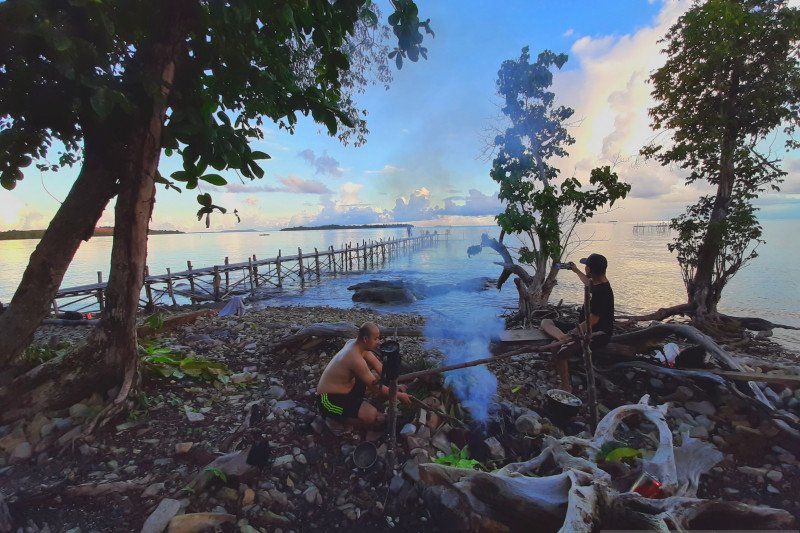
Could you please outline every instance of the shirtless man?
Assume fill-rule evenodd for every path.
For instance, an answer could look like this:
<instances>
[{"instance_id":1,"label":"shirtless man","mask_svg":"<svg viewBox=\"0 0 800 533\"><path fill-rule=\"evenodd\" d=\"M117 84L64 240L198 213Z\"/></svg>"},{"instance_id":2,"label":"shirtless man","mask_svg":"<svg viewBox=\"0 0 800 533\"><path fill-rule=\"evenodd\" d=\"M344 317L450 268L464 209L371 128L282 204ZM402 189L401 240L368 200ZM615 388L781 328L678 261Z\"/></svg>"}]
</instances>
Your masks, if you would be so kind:
<instances>
[{"instance_id":1,"label":"shirtless man","mask_svg":"<svg viewBox=\"0 0 800 533\"><path fill-rule=\"evenodd\" d=\"M330 417L342 421L355 422L360 425L368 427L380 426L385 420L385 415L381 414L374 406L364 400L364 395L368 389L373 396L388 396L388 387L380 385L379 381L382 370L382 363L373 353L380 346L380 332L376 324L367 321L359 330L357 339L349 340L345 345L329 362L320 379L317 388L317 405L324 418ZM410 398L403 392L397 392L397 399L410 404Z\"/></svg>"}]
</instances>

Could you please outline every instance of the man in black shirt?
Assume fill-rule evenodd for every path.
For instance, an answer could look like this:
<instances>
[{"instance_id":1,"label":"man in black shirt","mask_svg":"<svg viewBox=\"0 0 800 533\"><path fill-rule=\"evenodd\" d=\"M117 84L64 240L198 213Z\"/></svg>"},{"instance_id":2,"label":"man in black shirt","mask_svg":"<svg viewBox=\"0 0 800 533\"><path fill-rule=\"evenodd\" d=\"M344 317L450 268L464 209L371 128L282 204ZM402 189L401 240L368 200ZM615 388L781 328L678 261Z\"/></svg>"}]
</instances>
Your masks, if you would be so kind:
<instances>
[{"instance_id":1,"label":"man in black shirt","mask_svg":"<svg viewBox=\"0 0 800 533\"><path fill-rule=\"evenodd\" d=\"M555 364L559 374L563 390L571 392L568 360L581 352L580 346L575 340L575 336L583 337L590 323L593 336L591 344L592 351L600 350L606 346L613 335L614 319L614 297L612 288L606 276L608 262L604 256L599 254L591 254L579 262L585 265L585 273L581 272L575 265L571 263L571 270L576 273L584 284L591 287L590 315L588 321L585 317L585 311L581 309L578 326L568 323L546 319L541 321L541 330L550 336L564 343L554 356Z\"/></svg>"}]
</instances>

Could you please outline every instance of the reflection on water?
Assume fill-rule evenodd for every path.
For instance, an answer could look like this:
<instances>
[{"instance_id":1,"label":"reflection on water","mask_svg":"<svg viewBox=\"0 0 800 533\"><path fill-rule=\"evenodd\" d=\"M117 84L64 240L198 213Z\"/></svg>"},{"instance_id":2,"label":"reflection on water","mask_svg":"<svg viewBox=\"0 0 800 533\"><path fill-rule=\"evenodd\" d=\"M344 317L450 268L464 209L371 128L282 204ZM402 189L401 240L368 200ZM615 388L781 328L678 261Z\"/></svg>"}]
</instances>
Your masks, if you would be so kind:
<instances>
[{"instance_id":1,"label":"reflection on water","mask_svg":"<svg viewBox=\"0 0 800 533\"><path fill-rule=\"evenodd\" d=\"M574 260L593 252L605 254L609 261L608 276L614 288L618 311L642 313L685 301L685 292L677 263L666 247L671 235L633 231L631 224L585 224L578 233L583 242L581 249L565 259ZM262 293L265 298L264 305L311 303L338 306L353 306L347 286L368 279L404 279L433 285L459 282L481 276L498 277L500 256L489 250L471 258L466 256L466 247L479 242L482 231L497 236L497 228L456 227L451 229L450 240L436 248L417 251L413 255L397 257L375 271L349 274L307 285L305 289L294 287ZM148 263L152 274L164 273L168 266L174 271L184 270L188 259L196 268L223 263L226 256L233 262L245 261L254 254L259 258L275 257L280 249L284 255L296 254L298 246L306 252L363 240L406 236L403 229L383 230L349 230L294 232L274 232L262 237L258 232L155 235L150 237ZM800 229L800 221L766 221L764 227L767 244L759 249L759 258L736 276L725 290L720 310L733 315L756 316L800 327L800 311L796 303L800 295L795 279L800 273L800 247L793 244ZM501 292L493 289L478 293L455 291L404 306L393 306L391 310L444 315L457 321L460 311L470 306L488 306L498 310L517 306L514 284L510 280ZM96 282L99 270L107 280L112 239L102 237L91 240L80 248L64 280L64 287ZM0 241L0 300L8 301L37 242L33 240ZM582 300L582 291L576 275L562 271L552 299L573 303ZM775 339L800 350L800 332L775 330ZM514 245L515 240L507 238L507 244Z\"/></svg>"}]
</instances>

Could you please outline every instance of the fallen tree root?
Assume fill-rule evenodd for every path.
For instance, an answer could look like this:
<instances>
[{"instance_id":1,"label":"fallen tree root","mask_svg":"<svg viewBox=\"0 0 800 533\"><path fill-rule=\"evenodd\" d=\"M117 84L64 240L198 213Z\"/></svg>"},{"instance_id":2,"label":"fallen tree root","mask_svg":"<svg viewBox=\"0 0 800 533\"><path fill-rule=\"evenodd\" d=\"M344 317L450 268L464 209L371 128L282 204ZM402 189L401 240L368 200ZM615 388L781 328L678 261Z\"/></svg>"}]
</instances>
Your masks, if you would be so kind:
<instances>
[{"instance_id":1,"label":"fallen tree root","mask_svg":"<svg viewBox=\"0 0 800 533\"><path fill-rule=\"evenodd\" d=\"M420 475L426 503L434 516L450 530L473 531L530 530L534 523L536 531L555 532L590 531L604 529L668 530L749 528L768 529L789 529L795 524L792 515L784 510L751 506L735 502L712 501L695 498L700 475L706 472L722 459L722 454L712 445L684 435L680 447L674 448L670 429L663 415L663 407L649 407L646 395L639 404L623 406L613 410L601 421L592 440L567 437L557 441L549 436L540 455L524 463L513 463L493 473L457 468L431 463L420 465ZM631 492L593 462L596 450L615 436L614 432L623 419L632 414L643 415L657 425L659 433L659 445L652 459L640 461L639 466L659 479L666 498L652 500ZM550 469L554 466L561 472L543 476L539 469Z\"/></svg>"}]
</instances>

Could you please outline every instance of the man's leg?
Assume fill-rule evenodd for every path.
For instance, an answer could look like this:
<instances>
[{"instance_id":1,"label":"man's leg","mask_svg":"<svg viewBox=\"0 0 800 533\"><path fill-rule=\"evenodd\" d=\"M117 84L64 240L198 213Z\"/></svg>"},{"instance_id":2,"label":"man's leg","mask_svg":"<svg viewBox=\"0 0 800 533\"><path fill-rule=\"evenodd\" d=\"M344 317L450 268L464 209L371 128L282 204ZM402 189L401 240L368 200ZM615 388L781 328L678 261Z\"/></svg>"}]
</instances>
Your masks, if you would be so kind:
<instances>
[{"instance_id":1,"label":"man's leg","mask_svg":"<svg viewBox=\"0 0 800 533\"><path fill-rule=\"evenodd\" d=\"M575 356L579 353L580 349L578 343L573 343L562 346L558 352L554 354L554 361L561 383L561 389L567 392L572 392L569 370L569 359Z\"/></svg>"},{"instance_id":2,"label":"man's leg","mask_svg":"<svg viewBox=\"0 0 800 533\"><path fill-rule=\"evenodd\" d=\"M571 343L552 349L554 361L554 365L560 378L562 391L571 392L571 385L568 360L577 352L577 343ZM542 319L540 328L544 333L557 340L564 340L570 336L565 333L550 319Z\"/></svg>"},{"instance_id":3,"label":"man's leg","mask_svg":"<svg viewBox=\"0 0 800 533\"><path fill-rule=\"evenodd\" d=\"M557 340L562 340L567 335L550 319L542 319L540 326L541 331L542 331L549 336Z\"/></svg>"},{"instance_id":4,"label":"man's leg","mask_svg":"<svg viewBox=\"0 0 800 533\"><path fill-rule=\"evenodd\" d=\"M369 403L365 401L361 405L358 412L358 423L366 428L372 428L377 427L385 423L386 416L378 411L379 410Z\"/></svg>"}]
</instances>

